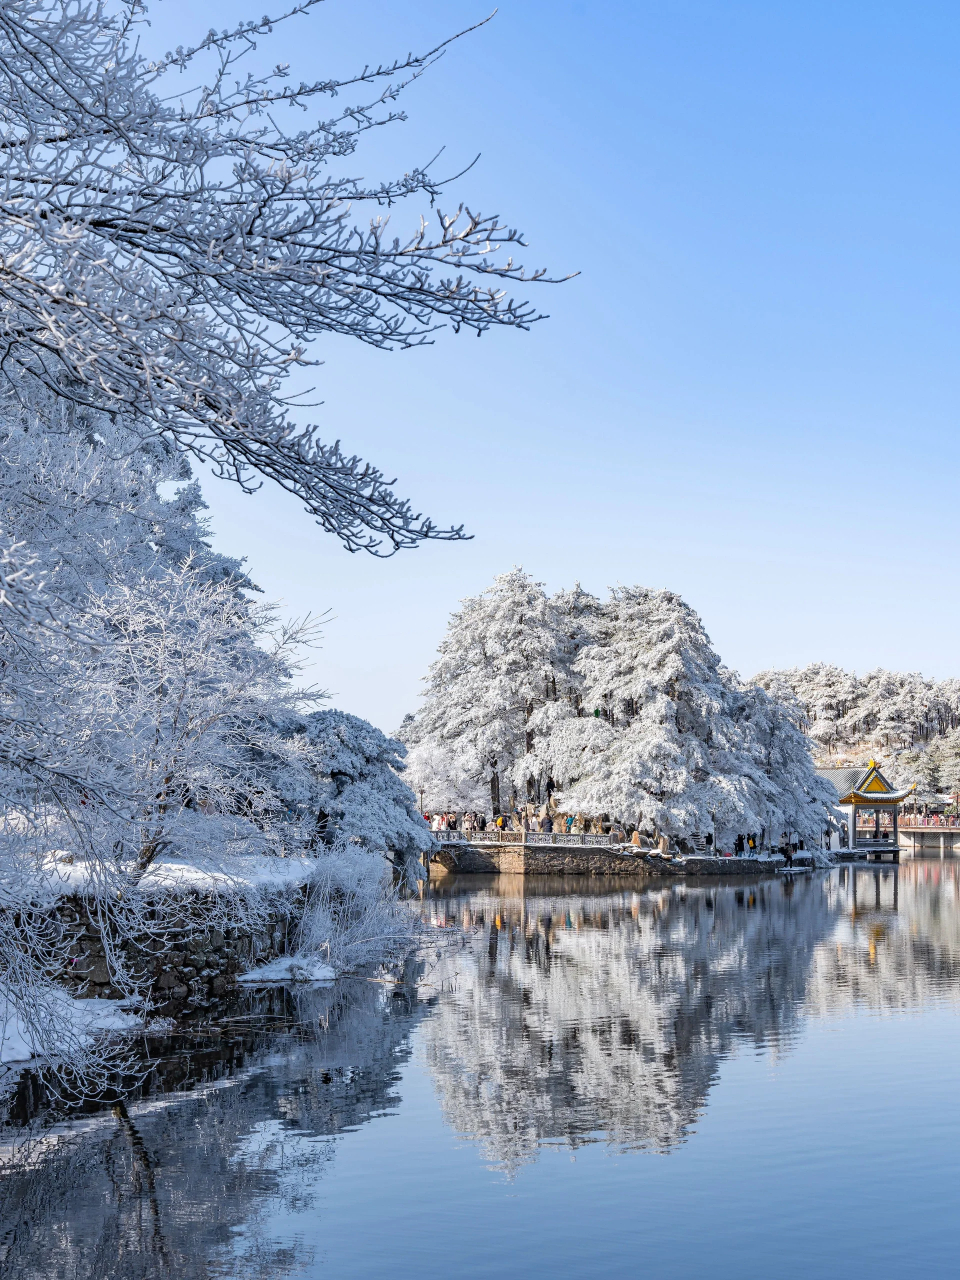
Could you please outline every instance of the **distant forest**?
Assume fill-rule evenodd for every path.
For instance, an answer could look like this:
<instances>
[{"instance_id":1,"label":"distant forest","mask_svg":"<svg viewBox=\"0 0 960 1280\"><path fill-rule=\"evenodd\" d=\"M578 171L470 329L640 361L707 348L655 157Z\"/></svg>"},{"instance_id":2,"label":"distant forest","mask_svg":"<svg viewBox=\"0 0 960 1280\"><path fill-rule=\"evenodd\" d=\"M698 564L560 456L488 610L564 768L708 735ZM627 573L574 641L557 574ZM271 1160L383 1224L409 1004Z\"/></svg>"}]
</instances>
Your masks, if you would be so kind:
<instances>
[{"instance_id":1,"label":"distant forest","mask_svg":"<svg viewBox=\"0 0 960 1280\"><path fill-rule=\"evenodd\" d=\"M902 673L879 668L861 676L830 664L813 663L803 668L763 671L754 680L791 709L796 723L810 737L817 762L826 765L865 762L868 757L874 757L898 783L917 782L920 798L960 791L960 678L935 681L916 673Z\"/></svg>"}]
</instances>

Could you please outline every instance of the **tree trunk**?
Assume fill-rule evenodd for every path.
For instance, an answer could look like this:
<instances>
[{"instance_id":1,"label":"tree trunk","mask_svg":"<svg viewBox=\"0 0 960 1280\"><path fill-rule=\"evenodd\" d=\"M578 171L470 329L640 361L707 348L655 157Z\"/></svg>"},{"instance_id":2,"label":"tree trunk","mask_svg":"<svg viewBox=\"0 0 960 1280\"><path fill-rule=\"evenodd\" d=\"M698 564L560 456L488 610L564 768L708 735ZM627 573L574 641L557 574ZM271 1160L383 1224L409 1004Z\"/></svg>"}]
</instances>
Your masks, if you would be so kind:
<instances>
[{"instance_id":1,"label":"tree trunk","mask_svg":"<svg viewBox=\"0 0 960 1280\"><path fill-rule=\"evenodd\" d=\"M501 813L500 802L500 795L499 776L495 767L491 770L490 785L490 789L492 812L494 819Z\"/></svg>"}]
</instances>

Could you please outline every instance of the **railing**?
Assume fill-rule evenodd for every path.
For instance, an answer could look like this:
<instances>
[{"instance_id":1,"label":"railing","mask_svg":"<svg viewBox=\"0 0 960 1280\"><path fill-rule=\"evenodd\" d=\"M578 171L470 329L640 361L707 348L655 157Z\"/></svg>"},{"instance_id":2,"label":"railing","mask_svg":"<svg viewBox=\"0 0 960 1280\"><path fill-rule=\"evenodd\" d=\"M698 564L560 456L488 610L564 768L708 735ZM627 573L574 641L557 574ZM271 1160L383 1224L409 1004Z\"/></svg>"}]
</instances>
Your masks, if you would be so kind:
<instances>
[{"instance_id":1,"label":"railing","mask_svg":"<svg viewBox=\"0 0 960 1280\"><path fill-rule=\"evenodd\" d=\"M929 815L925 817L921 815L915 816L901 816L898 826L900 830L908 829L955 829L960 827L960 818L946 815Z\"/></svg>"},{"instance_id":2,"label":"railing","mask_svg":"<svg viewBox=\"0 0 960 1280\"><path fill-rule=\"evenodd\" d=\"M441 844L456 843L491 843L578 847L609 847L622 842L620 837L607 834L552 832L525 832L489 827L482 831L441 830L432 833Z\"/></svg>"}]
</instances>

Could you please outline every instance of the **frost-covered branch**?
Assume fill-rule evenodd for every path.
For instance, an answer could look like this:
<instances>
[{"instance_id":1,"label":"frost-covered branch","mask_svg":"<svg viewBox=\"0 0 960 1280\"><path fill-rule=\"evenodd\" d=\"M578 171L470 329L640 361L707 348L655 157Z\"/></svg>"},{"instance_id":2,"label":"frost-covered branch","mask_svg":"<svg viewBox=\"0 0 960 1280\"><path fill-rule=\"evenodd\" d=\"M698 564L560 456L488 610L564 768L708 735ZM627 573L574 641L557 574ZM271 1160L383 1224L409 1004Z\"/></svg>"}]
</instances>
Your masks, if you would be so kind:
<instances>
[{"instance_id":1,"label":"frost-covered branch","mask_svg":"<svg viewBox=\"0 0 960 1280\"><path fill-rule=\"evenodd\" d=\"M434 206L445 185L429 165L370 185L331 169L351 157L366 130L403 119L392 103L445 47L346 77L293 85L285 68L243 78L239 65L271 31L273 20L242 24L150 62L141 52L136 31L146 12L139 0L12 0L0 8L0 167L0 372L22 371L73 403L121 412L142 431L160 434L248 489L267 477L302 500L310 513L349 548L388 554L426 539L462 537L461 528L440 529L398 496L378 469L319 437L319 427L299 425L283 388L291 370L308 362L307 347L319 334L342 334L380 348L420 346L443 324L482 333L493 326L526 328L540 317L533 307L510 296L510 288L546 278L542 269L527 273L511 254L525 245L518 231L461 205L401 233L380 212L354 224L354 210L419 197ZM296 129L286 127L287 113L365 85L377 88L367 100ZM296 19L316 6L307 0L285 15Z\"/></svg>"}]
</instances>

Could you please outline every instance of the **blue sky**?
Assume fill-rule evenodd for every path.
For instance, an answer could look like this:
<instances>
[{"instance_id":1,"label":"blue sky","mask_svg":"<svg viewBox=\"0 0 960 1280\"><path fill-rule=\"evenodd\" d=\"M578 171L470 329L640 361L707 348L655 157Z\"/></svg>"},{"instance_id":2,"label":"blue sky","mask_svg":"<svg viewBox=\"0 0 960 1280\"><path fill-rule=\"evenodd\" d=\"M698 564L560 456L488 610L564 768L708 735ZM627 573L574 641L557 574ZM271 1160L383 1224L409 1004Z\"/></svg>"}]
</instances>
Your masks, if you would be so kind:
<instances>
[{"instance_id":1,"label":"blue sky","mask_svg":"<svg viewBox=\"0 0 960 1280\"><path fill-rule=\"evenodd\" d=\"M253 576L288 613L333 611L312 676L343 706L390 730L416 705L419 682L456 603L517 563L554 589L578 579L596 593L617 582L671 587L698 609L723 660L743 672L822 659L865 671L878 665L959 676L955 481L960 380L960 172L960 6L930 3L722 3L505 0L491 24L458 43L405 97L409 122L381 132L348 167L370 178L401 172L446 147L441 163L453 173L480 151L479 163L450 193L525 229L529 263L581 274L569 284L532 289L530 297L552 317L527 334L439 335L435 345L409 353L377 353L336 338L316 344L323 407L311 413L329 434L398 477L397 488L440 522L466 523L474 541L431 546L382 562L346 553L279 491L245 497L221 482L205 484L220 548L247 557ZM328 0L316 13L279 28L263 55L290 61L297 79L333 75L429 46L486 14L473 0ZM165 46L260 13L233 2L165 0L153 8L153 39ZM420 210L394 215L403 229Z\"/></svg>"}]
</instances>

